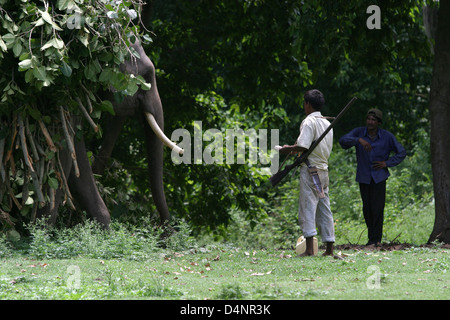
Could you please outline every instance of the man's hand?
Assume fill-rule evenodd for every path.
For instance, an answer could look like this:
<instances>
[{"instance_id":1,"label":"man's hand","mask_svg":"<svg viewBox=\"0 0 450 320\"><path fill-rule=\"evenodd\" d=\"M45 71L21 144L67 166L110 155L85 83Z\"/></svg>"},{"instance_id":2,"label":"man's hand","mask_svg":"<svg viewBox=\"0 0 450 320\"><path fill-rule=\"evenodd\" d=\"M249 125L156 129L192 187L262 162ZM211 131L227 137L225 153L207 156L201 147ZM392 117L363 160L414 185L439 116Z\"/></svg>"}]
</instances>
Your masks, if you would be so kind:
<instances>
[{"instance_id":1,"label":"man's hand","mask_svg":"<svg viewBox=\"0 0 450 320\"><path fill-rule=\"evenodd\" d=\"M384 161L374 161L372 167L375 169L379 169L386 168L387 166L386 162Z\"/></svg>"},{"instance_id":2,"label":"man's hand","mask_svg":"<svg viewBox=\"0 0 450 320\"><path fill-rule=\"evenodd\" d=\"M372 149L372 147L369 142L368 142L362 138L359 138L358 142L362 145L364 150L367 151L371 151Z\"/></svg>"}]
</instances>

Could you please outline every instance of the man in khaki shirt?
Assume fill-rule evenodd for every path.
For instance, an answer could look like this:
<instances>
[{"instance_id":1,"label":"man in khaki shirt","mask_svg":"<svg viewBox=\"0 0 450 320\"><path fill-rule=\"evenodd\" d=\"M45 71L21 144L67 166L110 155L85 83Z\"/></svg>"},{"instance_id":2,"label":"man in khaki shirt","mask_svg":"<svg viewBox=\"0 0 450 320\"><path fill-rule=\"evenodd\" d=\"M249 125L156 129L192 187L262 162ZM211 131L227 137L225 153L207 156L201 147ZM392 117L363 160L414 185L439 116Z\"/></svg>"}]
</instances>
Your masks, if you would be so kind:
<instances>
[{"instance_id":1,"label":"man in khaki shirt","mask_svg":"<svg viewBox=\"0 0 450 320\"><path fill-rule=\"evenodd\" d=\"M313 237L317 235L316 224L318 228L323 242L326 243L326 249L323 255L329 255L338 258L334 254L333 245L335 241L334 226L334 221L330 206L328 191L329 180L328 175L328 159L331 153L333 144L333 131L331 130L311 153L308 157L309 162L309 166L317 168L318 175L323 191L322 195L319 193L308 170L308 166L304 163L300 166L300 186L299 209L299 223L306 241L306 250L303 256L310 256L314 255L313 248ZM285 145L280 149L280 153L296 153L305 151L312 145L313 141L317 140L331 123L321 115L320 111L325 102L323 94L317 89L307 91L304 95L304 111L307 116L301 123L299 136L295 145Z\"/></svg>"}]
</instances>

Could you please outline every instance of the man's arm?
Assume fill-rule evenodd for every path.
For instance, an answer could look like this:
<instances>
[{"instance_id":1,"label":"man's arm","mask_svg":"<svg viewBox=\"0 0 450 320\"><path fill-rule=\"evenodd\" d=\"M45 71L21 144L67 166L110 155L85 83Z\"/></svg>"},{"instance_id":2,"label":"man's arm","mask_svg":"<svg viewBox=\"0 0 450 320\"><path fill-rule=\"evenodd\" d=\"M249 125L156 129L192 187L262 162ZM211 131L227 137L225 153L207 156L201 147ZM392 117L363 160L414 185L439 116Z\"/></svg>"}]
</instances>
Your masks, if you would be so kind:
<instances>
[{"instance_id":1,"label":"man's arm","mask_svg":"<svg viewBox=\"0 0 450 320\"><path fill-rule=\"evenodd\" d=\"M392 142L392 147L393 151L395 154L389 158L386 162L387 167L393 167L399 164L405 159L406 155L406 151L404 147L399 143L395 137L396 136L391 135Z\"/></svg>"},{"instance_id":2,"label":"man's arm","mask_svg":"<svg viewBox=\"0 0 450 320\"><path fill-rule=\"evenodd\" d=\"M359 144L361 144L365 151L371 151L372 147L369 142L368 142L362 138L362 133L361 128L356 128L351 131L343 136L339 139L339 143L343 149L348 149Z\"/></svg>"},{"instance_id":3,"label":"man's arm","mask_svg":"<svg viewBox=\"0 0 450 320\"><path fill-rule=\"evenodd\" d=\"M280 153L285 154L293 154L307 150L306 148L301 147L297 145L284 145L279 151Z\"/></svg>"},{"instance_id":4,"label":"man's arm","mask_svg":"<svg viewBox=\"0 0 450 320\"><path fill-rule=\"evenodd\" d=\"M348 133L343 136L339 139L339 143L343 149L348 149L352 147L357 145L359 143L359 139L360 137L358 133L359 133L359 128L355 128Z\"/></svg>"}]
</instances>

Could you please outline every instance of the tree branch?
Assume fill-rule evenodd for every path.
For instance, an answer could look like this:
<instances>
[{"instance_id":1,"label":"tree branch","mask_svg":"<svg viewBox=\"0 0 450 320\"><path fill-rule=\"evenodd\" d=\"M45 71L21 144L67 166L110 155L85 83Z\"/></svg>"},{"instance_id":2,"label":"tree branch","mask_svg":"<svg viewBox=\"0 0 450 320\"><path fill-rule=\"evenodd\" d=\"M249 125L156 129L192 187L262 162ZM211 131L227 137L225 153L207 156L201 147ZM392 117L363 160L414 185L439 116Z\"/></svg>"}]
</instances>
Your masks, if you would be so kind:
<instances>
[{"instance_id":1,"label":"tree branch","mask_svg":"<svg viewBox=\"0 0 450 320\"><path fill-rule=\"evenodd\" d=\"M46 140L49 147L52 152L57 152L57 149L53 142L51 137L45 125L42 120L38 120L41 130Z\"/></svg>"},{"instance_id":2,"label":"tree branch","mask_svg":"<svg viewBox=\"0 0 450 320\"><path fill-rule=\"evenodd\" d=\"M35 192L41 205L41 206L45 205L45 201L41 188L41 184L39 183L39 179L31 163L27 148L26 141L24 125L21 115L18 116L19 128L19 132L24 158L25 163L30 170L30 173L32 177L32 181L34 186Z\"/></svg>"},{"instance_id":3,"label":"tree branch","mask_svg":"<svg viewBox=\"0 0 450 320\"><path fill-rule=\"evenodd\" d=\"M86 109L82 103L79 97L74 98L77 100L78 104L78 105L84 116L88 122L94 130L96 132L98 132L98 127L92 119L88 113Z\"/></svg>"},{"instance_id":4,"label":"tree branch","mask_svg":"<svg viewBox=\"0 0 450 320\"><path fill-rule=\"evenodd\" d=\"M69 133L66 122L64 114L64 109L61 105L59 108L60 110L60 114L61 122L65 138L66 138L67 145L72 158L75 172L75 174L78 178L80 175L79 168L78 166L76 154L72 138Z\"/></svg>"}]
</instances>

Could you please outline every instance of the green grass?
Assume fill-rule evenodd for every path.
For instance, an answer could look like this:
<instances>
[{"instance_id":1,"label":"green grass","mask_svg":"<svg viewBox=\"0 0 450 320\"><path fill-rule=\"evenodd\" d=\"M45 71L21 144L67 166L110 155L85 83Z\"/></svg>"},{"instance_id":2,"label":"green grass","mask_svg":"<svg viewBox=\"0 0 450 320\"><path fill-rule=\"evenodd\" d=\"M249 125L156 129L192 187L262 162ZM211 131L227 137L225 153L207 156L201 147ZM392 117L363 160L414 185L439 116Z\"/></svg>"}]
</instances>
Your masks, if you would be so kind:
<instances>
[{"instance_id":1,"label":"green grass","mask_svg":"<svg viewBox=\"0 0 450 320\"><path fill-rule=\"evenodd\" d=\"M0 259L0 299L61 299L65 300L92 299L135 299L194 300L239 299L262 300L379 299L448 299L450 295L450 263L449 250L437 247L428 248L414 247L398 251L347 250L340 252L344 261L322 256L298 258L293 250L247 250L224 245L216 246L212 245L178 252L168 249L161 249L141 260L117 259L103 259L79 256L68 259L36 259L22 254Z\"/></svg>"},{"instance_id":2,"label":"green grass","mask_svg":"<svg viewBox=\"0 0 450 320\"><path fill-rule=\"evenodd\" d=\"M450 299L450 249L438 246L422 246L427 242L434 223L434 207L429 169L423 171L419 156L408 157L404 164L393 170L389 179L384 224L383 242L390 244L409 243L409 248L394 251L370 250L366 248L347 246L341 253L344 261L322 256L297 259L293 248L301 232L297 222L298 200L298 179L294 175L269 195L267 208L251 219L238 209L230 209L231 221L227 227L219 227L214 234L194 234L189 225L181 220L172 226L178 231L162 242L160 233L149 220L144 219L132 225L114 220L110 230L106 232L90 221L72 228L50 228L40 223L28 226L29 237L21 237L5 229L0 231L0 299L96 300L102 299L201 300L358 300L387 299L406 300ZM337 148L330 173L331 178L330 197L335 220L336 244L366 244L367 233L362 213L358 187L354 181L355 157Z\"/></svg>"}]
</instances>

